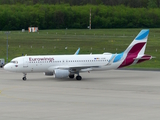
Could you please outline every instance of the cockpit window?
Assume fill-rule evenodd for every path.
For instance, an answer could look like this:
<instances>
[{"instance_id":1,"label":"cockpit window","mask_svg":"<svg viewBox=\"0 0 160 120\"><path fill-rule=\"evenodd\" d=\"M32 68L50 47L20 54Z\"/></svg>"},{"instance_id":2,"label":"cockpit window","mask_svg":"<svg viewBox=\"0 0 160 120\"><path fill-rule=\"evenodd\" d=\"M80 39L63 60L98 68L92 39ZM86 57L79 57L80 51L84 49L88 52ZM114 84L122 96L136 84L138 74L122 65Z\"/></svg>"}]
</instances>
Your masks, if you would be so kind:
<instances>
[{"instance_id":1,"label":"cockpit window","mask_svg":"<svg viewBox=\"0 0 160 120\"><path fill-rule=\"evenodd\" d=\"M10 63L18 64L18 61L11 61Z\"/></svg>"}]
</instances>

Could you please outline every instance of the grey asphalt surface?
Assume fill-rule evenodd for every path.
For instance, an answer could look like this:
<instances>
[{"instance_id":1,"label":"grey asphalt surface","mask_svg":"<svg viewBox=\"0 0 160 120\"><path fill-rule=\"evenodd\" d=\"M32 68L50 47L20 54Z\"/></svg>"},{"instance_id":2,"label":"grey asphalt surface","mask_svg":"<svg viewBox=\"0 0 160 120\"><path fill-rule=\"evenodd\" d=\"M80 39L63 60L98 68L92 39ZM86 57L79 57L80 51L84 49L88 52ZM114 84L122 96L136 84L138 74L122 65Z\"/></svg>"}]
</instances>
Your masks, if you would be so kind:
<instances>
[{"instance_id":1,"label":"grey asphalt surface","mask_svg":"<svg viewBox=\"0 0 160 120\"><path fill-rule=\"evenodd\" d=\"M0 120L160 120L160 71L147 71L119 70L103 71L87 73L82 73L81 75L83 79L82 81L73 80L69 79L56 79L51 76L44 76L44 73L27 74L27 81L21 80L23 75L20 73L13 73L5 71L2 69L0 69Z\"/></svg>"}]
</instances>

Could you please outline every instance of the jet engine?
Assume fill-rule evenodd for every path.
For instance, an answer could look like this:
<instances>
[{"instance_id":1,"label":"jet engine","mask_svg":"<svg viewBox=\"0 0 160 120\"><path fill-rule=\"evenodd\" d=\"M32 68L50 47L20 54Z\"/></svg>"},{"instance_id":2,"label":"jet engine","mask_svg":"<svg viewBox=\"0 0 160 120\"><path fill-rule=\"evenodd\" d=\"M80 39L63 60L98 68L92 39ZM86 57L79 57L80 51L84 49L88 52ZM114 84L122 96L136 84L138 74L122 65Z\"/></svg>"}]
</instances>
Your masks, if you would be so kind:
<instances>
[{"instance_id":1,"label":"jet engine","mask_svg":"<svg viewBox=\"0 0 160 120\"><path fill-rule=\"evenodd\" d=\"M55 78L65 78L69 76L70 72L68 70L64 70L56 69L56 71L55 69L53 74L55 74Z\"/></svg>"},{"instance_id":2,"label":"jet engine","mask_svg":"<svg viewBox=\"0 0 160 120\"><path fill-rule=\"evenodd\" d=\"M53 72L45 72L44 74L47 76L53 76Z\"/></svg>"}]
</instances>

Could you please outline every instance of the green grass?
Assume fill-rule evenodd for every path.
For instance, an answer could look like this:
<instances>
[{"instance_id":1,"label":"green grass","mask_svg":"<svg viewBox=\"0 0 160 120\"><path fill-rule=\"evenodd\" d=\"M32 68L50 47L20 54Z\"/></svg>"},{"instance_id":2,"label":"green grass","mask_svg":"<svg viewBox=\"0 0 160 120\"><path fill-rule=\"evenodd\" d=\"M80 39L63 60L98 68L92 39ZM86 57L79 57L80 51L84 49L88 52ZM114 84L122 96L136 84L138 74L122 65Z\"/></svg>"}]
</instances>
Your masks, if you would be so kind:
<instances>
[{"instance_id":1,"label":"green grass","mask_svg":"<svg viewBox=\"0 0 160 120\"><path fill-rule=\"evenodd\" d=\"M13 58L19 56L23 54L32 55L40 55L67 54L73 54L79 47L81 48L80 53L81 54L88 54L92 53L94 54L106 52L117 53L123 52L128 46L139 32L142 29L91 29L93 30L83 29L79 30L75 29L71 29L65 30L41 30L37 33L28 33L27 31L23 33L20 31L11 31L8 38L9 44L9 61ZM160 68L160 29L150 29L149 37L147 45L146 52L145 53L156 57L156 58L146 62L132 66L129 67L136 68ZM0 58L6 58L6 43L7 37L4 31L0 31ZM68 49L66 50L65 48L67 45Z\"/></svg>"}]
</instances>

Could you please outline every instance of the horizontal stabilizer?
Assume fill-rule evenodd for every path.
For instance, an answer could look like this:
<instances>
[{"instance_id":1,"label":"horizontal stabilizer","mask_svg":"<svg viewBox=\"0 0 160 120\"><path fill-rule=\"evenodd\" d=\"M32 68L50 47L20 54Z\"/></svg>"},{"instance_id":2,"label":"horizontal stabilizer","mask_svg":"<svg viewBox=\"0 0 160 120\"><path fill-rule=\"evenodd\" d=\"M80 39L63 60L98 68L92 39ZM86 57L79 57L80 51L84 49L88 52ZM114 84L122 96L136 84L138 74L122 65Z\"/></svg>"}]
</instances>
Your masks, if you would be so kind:
<instances>
[{"instance_id":1,"label":"horizontal stabilizer","mask_svg":"<svg viewBox=\"0 0 160 120\"><path fill-rule=\"evenodd\" d=\"M153 58L156 58L154 57L149 55L145 55L137 58L132 58L135 60L149 60Z\"/></svg>"},{"instance_id":2,"label":"horizontal stabilizer","mask_svg":"<svg viewBox=\"0 0 160 120\"><path fill-rule=\"evenodd\" d=\"M146 57L142 58L134 58L134 60L141 60L150 59L150 57Z\"/></svg>"}]
</instances>

